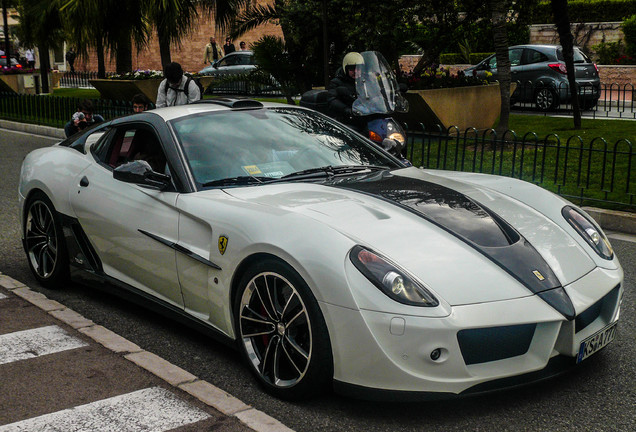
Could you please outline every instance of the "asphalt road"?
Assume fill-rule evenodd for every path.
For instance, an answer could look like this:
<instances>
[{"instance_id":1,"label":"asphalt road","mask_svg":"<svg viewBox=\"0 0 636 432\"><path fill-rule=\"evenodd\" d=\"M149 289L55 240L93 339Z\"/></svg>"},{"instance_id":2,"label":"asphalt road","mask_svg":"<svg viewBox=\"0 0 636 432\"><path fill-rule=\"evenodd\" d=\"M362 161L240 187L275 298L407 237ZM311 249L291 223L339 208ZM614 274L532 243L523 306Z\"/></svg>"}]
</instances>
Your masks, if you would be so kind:
<instances>
[{"instance_id":1,"label":"asphalt road","mask_svg":"<svg viewBox=\"0 0 636 432\"><path fill-rule=\"evenodd\" d=\"M550 380L517 389L468 398L422 403L373 403L354 400L332 395L301 403L284 402L266 395L257 385L241 362L238 353L223 345L128 302L83 286L72 285L63 290L53 291L41 288L31 275L20 242L17 200L17 189L20 166L24 156L32 149L52 144L53 140L0 129L0 271L22 282L71 308L91 320L112 330L133 342L232 394L248 404L276 418L295 431L476 431L480 430L561 431L636 431L636 296L632 288L636 286L636 243L614 239L612 243L625 270L626 289L617 339L604 350L585 361L573 371Z\"/></svg>"}]
</instances>

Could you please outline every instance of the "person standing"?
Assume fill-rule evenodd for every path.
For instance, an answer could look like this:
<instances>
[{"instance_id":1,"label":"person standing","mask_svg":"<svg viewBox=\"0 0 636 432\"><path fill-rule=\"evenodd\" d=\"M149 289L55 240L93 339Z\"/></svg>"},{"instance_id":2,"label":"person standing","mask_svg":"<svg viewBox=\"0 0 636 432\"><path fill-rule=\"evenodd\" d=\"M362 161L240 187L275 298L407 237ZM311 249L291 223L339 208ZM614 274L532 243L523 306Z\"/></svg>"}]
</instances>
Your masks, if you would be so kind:
<instances>
[{"instance_id":1,"label":"person standing","mask_svg":"<svg viewBox=\"0 0 636 432\"><path fill-rule=\"evenodd\" d=\"M28 67L31 69L35 68L35 58L34 54L33 49L30 48L25 51L25 57L27 61Z\"/></svg>"},{"instance_id":2,"label":"person standing","mask_svg":"<svg viewBox=\"0 0 636 432\"><path fill-rule=\"evenodd\" d=\"M241 41L239 45L240 52L241 51L245 51L247 50L246 45L247 44L243 41Z\"/></svg>"},{"instance_id":3,"label":"person standing","mask_svg":"<svg viewBox=\"0 0 636 432\"><path fill-rule=\"evenodd\" d=\"M221 54L221 50L220 46L216 42L215 37L210 37L210 43L206 45L205 49L204 62L202 63L206 64L208 63L212 64L220 58Z\"/></svg>"},{"instance_id":4,"label":"person standing","mask_svg":"<svg viewBox=\"0 0 636 432\"><path fill-rule=\"evenodd\" d=\"M133 113L140 113L148 110L151 102L147 96L144 93L134 94L132 101Z\"/></svg>"},{"instance_id":5,"label":"person standing","mask_svg":"<svg viewBox=\"0 0 636 432\"><path fill-rule=\"evenodd\" d=\"M157 94L157 100L156 107L158 108L190 104L191 103L201 99L201 92L196 82L191 78L184 75L182 67L179 63L173 62L164 67L164 73L165 79L160 83Z\"/></svg>"},{"instance_id":6,"label":"person standing","mask_svg":"<svg viewBox=\"0 0 636 432\"><path fill-rule=\"evenodd\" d=\"M101 115L93 113L94 109L91 100L85 99L79 103L77 110L73 115L71 120L65 125L64 129L66 137L69 137L91 125L104 122L104 118Z\"/></svg>"},{"instance_id":7,"label":"person standing","mask_svg":"<svg viewBox=\"0 0 636 432\"><path fill-rule=\"evenodd\" d=\"M232 42L230 37L227 37L223 46L224 51L225 55L227 55L231 53L236 51L234 44Z\"/></svg>"},{"instance_id":8,"label":"person standing","mask_svg":"<svg viewBox=\"0 0 636 432\"><path fill-rule=\"evenodd\" d=\"M76 53L75 53L73 48L71 47L66 53L65 58L69 65L70 69L70 71L74 73L75 71L74 66L74 62L76 57Z\"/></svg>"}]
</instances>

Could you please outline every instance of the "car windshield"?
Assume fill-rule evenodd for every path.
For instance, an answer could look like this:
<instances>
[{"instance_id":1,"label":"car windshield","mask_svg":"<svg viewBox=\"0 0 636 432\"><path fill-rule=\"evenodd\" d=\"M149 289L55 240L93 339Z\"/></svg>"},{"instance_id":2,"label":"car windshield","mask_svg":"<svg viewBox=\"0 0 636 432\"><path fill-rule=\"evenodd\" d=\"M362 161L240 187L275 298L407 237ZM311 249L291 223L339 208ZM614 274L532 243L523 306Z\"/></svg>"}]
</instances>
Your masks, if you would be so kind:
<instances>
[{"instance_id":1,"label":"car windshield","mask_svg":"<svg viewBox=\"0 0 636 432\"><path fill-rule=\"evenodd\" d=\"M305 110L290 108L273 108L236 111L219 111L193 115L174 120L171 124L182 147L198 188L265 183L275 181L290 181L325 177L379 169L402 167L399 162L382 152L372 143L324 116Z\"/></svg>"}]
</instances>

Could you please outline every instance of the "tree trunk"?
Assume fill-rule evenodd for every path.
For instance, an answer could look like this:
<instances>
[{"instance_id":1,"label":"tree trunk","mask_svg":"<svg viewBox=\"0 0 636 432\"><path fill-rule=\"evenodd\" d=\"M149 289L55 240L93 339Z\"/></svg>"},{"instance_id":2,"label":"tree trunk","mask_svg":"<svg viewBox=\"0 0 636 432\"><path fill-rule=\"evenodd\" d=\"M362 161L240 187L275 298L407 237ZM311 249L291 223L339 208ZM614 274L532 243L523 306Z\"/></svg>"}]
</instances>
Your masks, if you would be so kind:
<instances>
[{"instance_id":1,"label":"tree trunk","mask_svg":"<svg viewBox=\"0 0 636 432\"><path fill-rule=\"evenodd\" d=\"M132 41L129 33L121 37L116 47L116 72L120 74L132 71Z\"/></svg>"},{"instance_id":2,"label":"tree trunk","mask_svg":"<svg viewBox=\"0 0 636 432\"><path fill-rule=\"evenodd\" d=\"M496 57L497 61L497 77L500 87L501 103L501 107L499 123L497 127L497 132L503 134L508 129L510 109L510 86L511 80L507 33L506 26L505 27L507 10L506 3L495 0L490 0L489 3L493 28L493 33Z\"/></svg>"},{"instance_id":3,"label":"tree trunk","mask_svg":"<svg viewBox=\"0 0 636 432\"><path fill-rule=\"evenodd\" d=\"M11 59L11 49L9 37L9 31L7 11L8 4L7 0L2 0L3 16L4 41L5 47L5 53L7 60L7 66L11 67L10 57Z\"/></svg>"},{"instance_id":4,"label":"tree trunk","mask_svg":"<svg viewBox=\"0 0 636 432\"><path fill-rule=\"evenodd\" d=\"M39 53L40 65L40 75L41 79L42 93L49 93L48 75L50 67L49 52L49 48L47 44L39 44L38 49Z\"/></svg>"},{"instance_id":5,"label":"tree trunk","mask_svg":"<svg viewBox=\"0 0 636 432\"><path fill-rule=\"evenodd\" d=\"M157 34L159 43L161 63L162 67L164 67L168 64L171 63L170 42L169 38L165 35L160 26L157 30Z\"/></svg>"},{"instance_id":6,"label":"tree trunk","mask_svg":"<svg viewBox=\"0 0 636 432\"><path fill-rule=\"evenodd\" d=\"M105 63L104 49L103 42L99 37L96 43L96 51L98 66L98 78L102 79L106 78Z\"/></svg>"},{"instance_id":7,"label":"tree trunk","mask_svg":"<svg viewBox=\"0 0 636 432\"><path fill-rule=\"evenodd\" d=\"M578 97L578 91L576 82L573 55L573 38L571 32L567 6L567 0L551 0L552 9L560 40L567 71L567 75L569 86L570 97L572 102L574 126L575 129L581 129L581 115Z\"/></svg>"}]
</instances>

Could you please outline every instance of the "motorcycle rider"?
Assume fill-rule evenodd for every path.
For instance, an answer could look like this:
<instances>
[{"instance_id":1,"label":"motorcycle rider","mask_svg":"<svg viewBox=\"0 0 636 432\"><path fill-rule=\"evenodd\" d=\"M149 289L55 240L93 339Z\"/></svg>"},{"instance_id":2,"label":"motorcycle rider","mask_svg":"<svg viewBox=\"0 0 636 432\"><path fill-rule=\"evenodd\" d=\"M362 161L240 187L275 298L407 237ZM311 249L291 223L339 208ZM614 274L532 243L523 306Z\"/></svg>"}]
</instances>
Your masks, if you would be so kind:
<instances>
[{"instance_id":1,"label":"motorcycle rider","mask_svg":"<svg viewBox=\"0 0 636 432\"><path fill-rule=\"evenodd\" d=\"M362 55L357 52L350 52L343 57L342 67L337 70L336 74L327 87L328 93L328 109L331 114L331 116L343 123L356 127L358 127L353 120L352 110L352 106L357 97L356 84L356 78L360 77L361 72L364 61Z\"/></svg>"}]
</instances>

